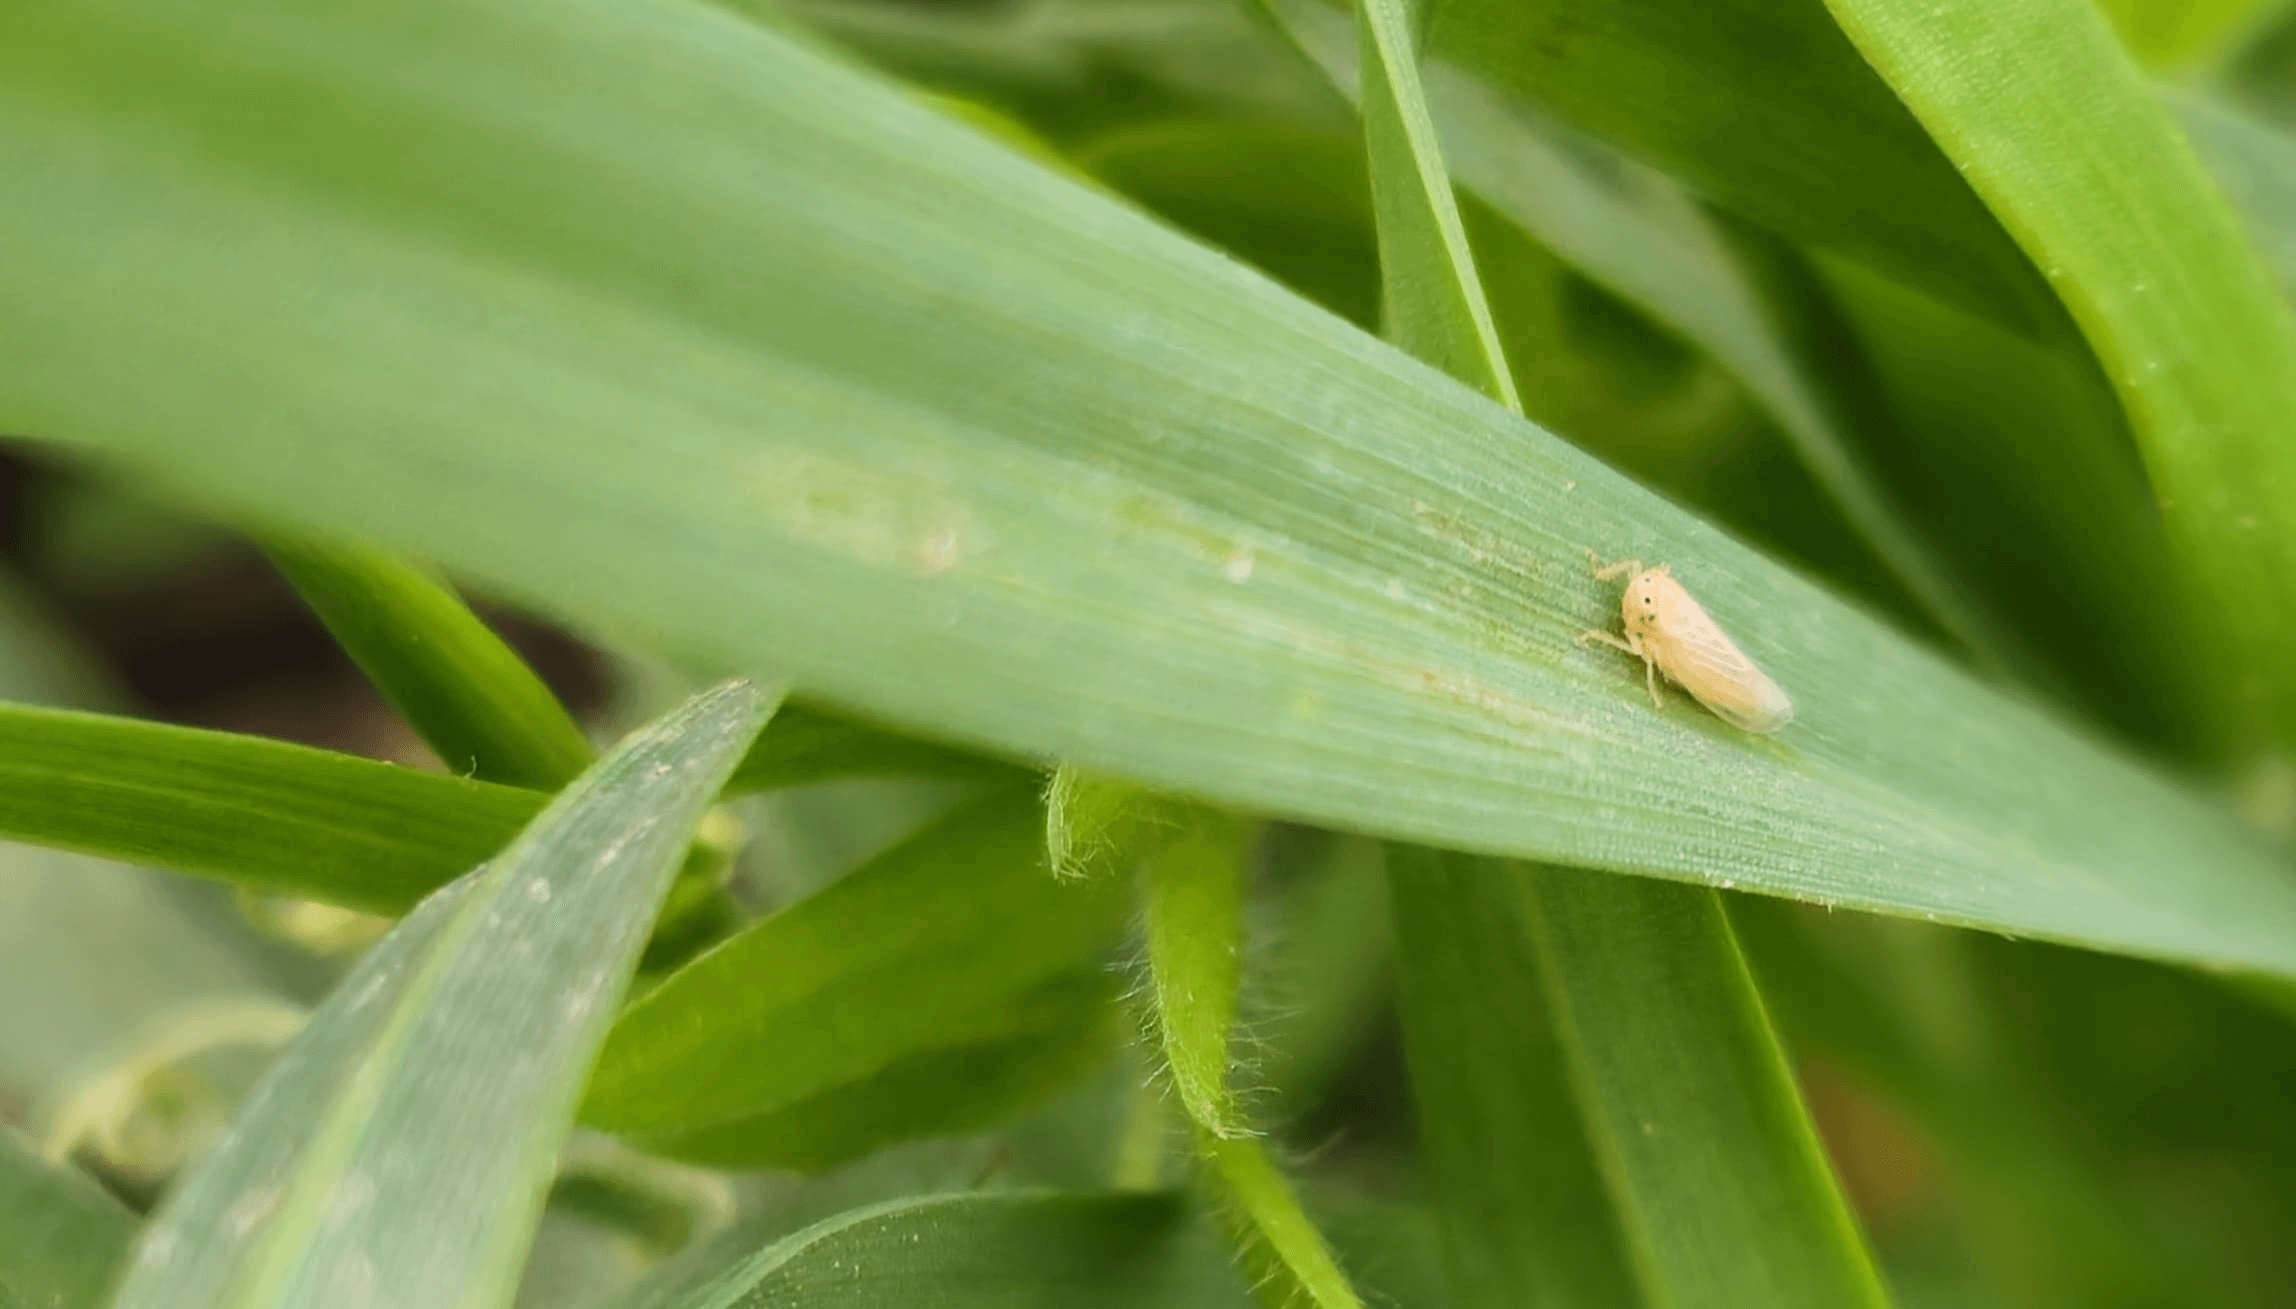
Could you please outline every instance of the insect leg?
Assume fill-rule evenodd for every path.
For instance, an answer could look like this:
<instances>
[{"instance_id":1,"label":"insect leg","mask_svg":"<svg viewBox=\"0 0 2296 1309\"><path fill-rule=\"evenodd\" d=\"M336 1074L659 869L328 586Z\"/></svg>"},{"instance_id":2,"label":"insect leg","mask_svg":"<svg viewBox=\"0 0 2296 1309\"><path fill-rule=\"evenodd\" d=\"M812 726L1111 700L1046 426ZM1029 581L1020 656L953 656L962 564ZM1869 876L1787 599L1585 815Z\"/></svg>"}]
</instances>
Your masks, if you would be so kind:
<instances>
[{"instance_id":1,"label":"insect leg","mask_svg":"<svg viewBox=\"0 0 2296 1309\"><path fill-rule=\"evenodd\" d=\"M1656 684L1656 662L1645 653L1646 684L1655 708L1664 709L1665 703Z\"/></svg>"},{"instance_id":2,"label":"insect leg","mask_svg":"<svg viewBox=\"0 0 2296 1309\"><path fill-rule=\"evenodd\" d=\"M1639 657L1643 654L1639 642L1632 638L1623 638L1608 631L1597 629L1586 629L1579 634L1578 640L1581 645L1591 642L1598 642Z\"/></svg>"},{"instance_id":3,"label":"insect leg","mask_svg":"<svg viewBox=\"0 0 2296 1309\"><path fill-rule=\"evenodd\" d=\"M1637 559L1623 559L1607 565L1603 563L1595 550L1588 548L1586 552L1595 579L1607 581L1617 577L1642 572L1642 563Z\"/></svg>"}]
</instances>

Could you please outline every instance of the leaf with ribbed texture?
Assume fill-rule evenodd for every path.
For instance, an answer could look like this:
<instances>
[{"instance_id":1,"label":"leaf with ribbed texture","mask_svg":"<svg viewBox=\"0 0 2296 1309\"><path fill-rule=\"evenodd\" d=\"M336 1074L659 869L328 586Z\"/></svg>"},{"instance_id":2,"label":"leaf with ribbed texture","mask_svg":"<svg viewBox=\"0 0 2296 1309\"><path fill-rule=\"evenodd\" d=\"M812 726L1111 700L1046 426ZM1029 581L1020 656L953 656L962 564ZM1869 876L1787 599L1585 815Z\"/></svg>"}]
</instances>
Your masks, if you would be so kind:
<instances>
[{"instance_id":1,"label":"leaf with ribbed texture","mask_svg":"<svg viewBox=\"0 0 2296 1309\"><path fill-rule=\"evenodd\" d=\"M14 345L0 382L0 425L80 442L207 497L374 539L577 623L772 672L894 725L1127 777L1189 796L1436 843L1717 884L2296 977L2296 893L2273 857L2219 812L2044 715L1979 686L1870 619L1469 391L1096 193L924 110L869 77L716 8L664 0L195 5L188 0L43 0L0 8L0 161L22 202L0 209L0 328ZM1625 659L1575 642L1615 614L1616 591L1585 576L1585 550L1663 561L1795 700L1800 716L1780 737L1752 742L1680 699L1654 712ZM120 357L139 359L135 387L116 385Z\"/></svg>"},{"instance_id":2,"label":"leaf with ribbed texture","mask_svg":"<svg viewBox=\"0 0 2296 1309\"><path fill-rule=\"evenodd\" d=\"M2202 675L2238 708L2249 734L2261 742L2296 740L2296 683L2286 658L2296 609L2296 445L2287 440L2287 415L2296 411L2296 321L2240 223L2155 94L2089 0L1826 0L1843 28L2045 273L2087 339L2128 412L2180 564L2203 604L2193 641L2212 647Z\"/></svg>"},{"instance_id":3,"label":"leaf with ribbed texture","mask_svg":"<svg viewBox=\"0 0 2296 1309\"><path fill-rule=\"evenodd\" d=\"M1398 993L1413 1102L1424 1150L1429 1201L1439 1217L1451 1285L1461 1309L1501 1309L1525 1305L1625 1306L1640 1303L1620 1233L1591 1150L1545 995L1514 870L1498 862L1399 846L1389 851L1398 963Z\"/></svg>"},{"instance_id":4,"label":"leaf with ribbed texture","mask_svg":"<svg viewBox=\"0 0 2296 1309\"><path fill-rule=\"evenodd\" d=\"M532 791L419 772L358 757L244 735L185 728L121 717L0 703L0 836L229 880L237 885L394 914L501 848L547 799Z\"/></svg>"},{"instance_id":5,"label":"leaf with ribbed texture","mask_svg":"<svg viewBox=\"0 0 2296 1309\"><path fill-rule=\"evenodd\" d=\"M1006 788L971 801L817 892L748 927L679 969L628 1006L602 1052L583 1107L585 1121L697 1159L740 1159L773 1129L764 1119L873 1076L893 1075L904 1062L1006 1040L1049 1025L1024 1013L1036 988L1093 961L1112 946L1124 919L1124 883L1114 878L1062 883L1048 873L1042 851L1043 811L1031 792Z\"/></svg>"},{"instance_id":6,"label":"leaf with ribbed texture","mask_svg":"<svg viewBox=\"0 0 2296 1309\"><path fill-rule=\"evenodd\" d=\"M181 1181L145 1232L113 1309L291 1306L495 1306L513 1291L581 1086L693 826L770 709L755 687L737 681L697 696L630 737L557 797L502 855L422 904L347 976L241 1106L230 1133Z\"/></svg>"},{"instance_id":7,"label":"leaf with ribbed texture","mask_svg":"<svg viewBox=\"0 0 2296 1309\"><path fill-rule=\"evenodd\" d=\"M2006 641L1993 621L1973 605L1906 522L1842 429L1854 416L1836 378L1790 348L1791 306L1768 297L1743 258L1692 200L1663 178L1576 136L1454 64L1429 61L1423 70L1423 117L1439 130L1451 177L1585 276L1647 312L1710 354L1769 411L1815 479L1929 616L1976 654L1997 656ZM1347 63L1347 24L1319 0L1263 0L1267 11L1303 53L1345 93L1363 97ZM1540 413L1542 397L1528 396L1531 412ZM1447 370L1496 395L1474 377Z\"/></svg>"},{"instance_id":8,"label":"leaf with ribbed texture","mask_svg":"<svg viewBox=\"0 0 2296 1309\"><path fill-rule=\"evenodd\" d=\"M1571 1080L1639 1282L1652 1304L1699 1306L1881 1306L1889 1303L1809 1120L1716 892L1626 881L1580 871L1521 867L1514 869Z\"/></svg>"}]
</instances>

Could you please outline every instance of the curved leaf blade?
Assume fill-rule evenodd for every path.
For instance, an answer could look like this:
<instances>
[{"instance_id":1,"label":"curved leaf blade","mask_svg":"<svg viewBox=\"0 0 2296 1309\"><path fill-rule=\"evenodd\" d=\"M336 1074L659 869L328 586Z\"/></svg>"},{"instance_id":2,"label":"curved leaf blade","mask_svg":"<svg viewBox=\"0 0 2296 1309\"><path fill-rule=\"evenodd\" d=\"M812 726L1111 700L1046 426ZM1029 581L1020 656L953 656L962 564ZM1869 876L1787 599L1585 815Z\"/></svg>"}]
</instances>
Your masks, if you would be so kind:
<instances>
[{"instance_id":1,"label":"curved leaf blade","mask_svg":"<svg viewBox=\"0 0 2296 1309\"><path fill-rule=\"evenodd\" d=\"M2063 320L2045 285L1915 119L1814 6L1755 0L1445 0L1433 9L1426 47L1583 131L1679 178L1694 190L1781 234L1834 252L2037 335L2060 331Z\"/></svg>"},{"instance_id":2,"label":"curved leaf blade","mask_svg":"<svg viewBox=\"0 0 2296 1309\"><path fill-rule=\"evenodd\" d=\"M721 1168L774 1168L819 1172L899 1142L987 1129L1011 1118L1108 1064L1124 1033L1111 977L1102 971L1089 971L1063 977L969 1020L934 1043L896 1056L857 1079L780 1101L762 1112L712 1123L689 1132L641 1135L634 1138L647 1152Z\"/></svg>"},{"instance_id":3,"label":"curved leaf blade","mask_svg":"<svg viewBox=\"0 0 2296 1309\"><path fill-rule=\"evenodd\" d=\"M1249 1135L1229 1079L1234 1058L1230 1048L1241 982L1244 873L1239 824L1204 813L1191 831L1147 857L1145 929L1153 995L1152 1008L1166 1069L1184 1110L1204 1131L1219 1139Z\"/></svg>"},{"instance_id":4,"label":"curved leaf blade","mask_svg":"<svg viewBox=\"0 0 2296 1309\"><path fill-rule=\"evenodd\" d=\"M738 1137L741 1123L879 1073L904 1059L1011 1035L1017 999L1056 975L1087 964L1114 942L1123 920L1123 885L1114 879L1059 883L1047 872L1042 855L1042 812L1031 792L1006 789L963 805L826 888L752 925L679 969L626 1008L602 1050L582 1109L585 1121L612 1131L675 1141L717 1126Z\"/></svg>"},{"instance_id":5,"label":"curved leaf blade","mask_svg":"<svg viewBox=\"0 0 2296 1309\"><path fill-rule=\"evenodd\" d=\"M1642 1303L1565 1065L1513 871L1487 862L1408 846L1388 851L1398 965L1398 1004L1431 1204L1440 1218L1447 1269L1460 1309L1507 1309L1528 1305L1626 1306Z\"/></svg>"},{"instance_id":6,"label":"curved leaf blade","mask_svg":"<svg viewBox=\"0 0 2296 1309\"><path fill-rule=\"evenodd\" d=\"M114 1308L336 1304L446 1306L500 1304L513 1288L586 1073L693 826L770 709L755 687L736 681L697 696L630 738L559 796L500 857L423 904L354 969L241 1108L230 1135L182 1182L144 1235Z\"/></svg>"},{"instance_id":7,"label":"curved leaf blade","mask_svg":"<svg viewBox=\"0 0 2296 1309\"><path fill-rule=\"evenodd\" d=\"M1161 228L785 39L706 6L474 0L435 24L424 4L235 5L224 18L185 0L43 2L0 8L0 159L24 200L0 212L0 325L19 346L0 382L0 420L155 468L200 494L383 541L585 622L789 675L828 698L904 724L1238 805L1451 846L1716 883L2167 958L2296 975L2296 886L2232 821L2063 725L1993 692L1500 408ZM1667 561L1802 710L1780 739L1750 742L1686 705L1655 714L1620 661L1574 644L1616 601L1584 574L1585 549ZM678 241L622 219L637 195L680 224ZM137 388L104 386L123 351L146 362Z\"/></svg>"},{"instance_id":8,"label":"curved leaf blade","mask_svg":"<svg viewBox=\"0 0 2296 1309\"><path fill-rule=\"evenodd\" d=\"M1810 473L1929 616L1980 658L1997 656L2006 643L1997 625L1971 603L1901 514L1844 435L1843 399L1783 340L1786 315L1767 302L1749 264L1692 200L1654 173L1589 148L1452 63L1425 62L1420 117L1439 129L1454 179L1584 275L1676 330L1716 359L1773 417ZM1308 60L1320 67L1342 92L1374 104L1345 73L1345 23L1319 0L1262 0L1262 6ZM1493 388L1446 366L1446 370L1496 396ZM1440 361L1393 336L1429 362Z\"/></svg>"},{"instance_id":9,"label":"curved leaf blade","mask_svg":"<svg viewBox=\"0 0 2296 1309\"><path fill-rule=\"evenodd\" d=\"M423 895L497 852L547 798L531 791L424 773L357 757L244 735L171 726L121 717L0 703L0 836L229 880L235 884L388 914L403 912Z\"/></svg>"},{"instance_id":10,"label":"curved leaf blade","mask_svg":"<svg viewBox=\"0 0 2296 1309\"><path fill-rule=\"evenodd\" d=\"M575 778L590 764L594 752L578 724L539 676L446 585L415 566L376 551L345 545L282 539L266 543L266 553L374 685L457 775L549 792Z\"/></svg>"},{"instance_id":11,"label":"curved leaf blade","mask_svg":"<svg viewBox=\"0 0 2296 1309\"><path fill-rule=\"evenodd\" d=\"M1410 8L1403 0L1361 0L1357 7L1364 128L1384 293L1385 335L1415 356L1489 395L1518 414L1522 408L1475 265L1423 93Z\"/></svg>"},{"instance_id":12,"label":"curved leaf blade","mask_svg":"<svg viewBox=\"0 0 2296 1309\"><path fill-rule=\"evenodd\" d=\"M1695 1309L1754 1305L1883 1307L1889 1302L1834 1180L1716 892L1549 869L1515 868L1553 1014L1580 1103L1639 1282L1651 1303Z\"/></svg>"},{"instance_id":13,"label":"curved leaf blade","mask_svg":"<svg viewBox=\"0 0 2296 1309\"><path fill-rule=\"evenodd\" d=\"M2106 371L2130 416L2179 562L2206 606L2198 641L2222 642L2205 675L2255 732L2285 742L2296 738L2296 684L2285 657L2296 607L2296 447L2287 440L2287 415L2296 411L2296 322L2243 229L2141 74L2088 0L1827 0L1838 21L2049 278Z\"/></svg>"}]
</instances>

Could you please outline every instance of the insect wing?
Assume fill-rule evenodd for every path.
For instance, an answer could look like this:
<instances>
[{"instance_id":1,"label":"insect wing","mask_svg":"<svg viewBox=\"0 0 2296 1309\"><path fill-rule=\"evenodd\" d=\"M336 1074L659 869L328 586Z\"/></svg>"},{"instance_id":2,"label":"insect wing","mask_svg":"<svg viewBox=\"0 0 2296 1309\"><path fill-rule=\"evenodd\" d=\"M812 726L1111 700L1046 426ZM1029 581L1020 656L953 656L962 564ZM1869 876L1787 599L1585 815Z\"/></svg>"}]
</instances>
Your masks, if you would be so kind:
<instances>
[{"instance_id":1,"label":"insect wing","mask_svg":"<svg viewBox=\"0 0 2296 1309\"><path fill-rule=\"evenodd\" d=\"M1661 668L1704 706L1734 726L1754 734L1775 731L1793 718L1791 699L1759 667L1736 646L1696 601L1677 589L1662 613L1658 624Z\"/></svg>"}]
</instances>

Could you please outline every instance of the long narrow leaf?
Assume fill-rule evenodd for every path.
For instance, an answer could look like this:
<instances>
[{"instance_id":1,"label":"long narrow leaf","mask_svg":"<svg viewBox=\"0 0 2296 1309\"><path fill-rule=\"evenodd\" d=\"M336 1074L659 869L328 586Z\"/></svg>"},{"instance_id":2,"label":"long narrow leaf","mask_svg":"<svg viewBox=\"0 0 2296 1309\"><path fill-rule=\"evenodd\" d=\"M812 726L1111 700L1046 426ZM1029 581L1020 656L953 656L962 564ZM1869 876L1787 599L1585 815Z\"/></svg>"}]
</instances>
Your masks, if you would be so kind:
<instances>
[{"instance_id":1,"label":"long narrow leaf","mask_svg":"<svg viewBox=\"0 0 2296 1309\"><path fill-rule=\"evenodd\" d=\"M419 772L342 754L241 735L169 726L125 718L0 703L0 836L229 880L235 884L393 914L501 848L545 802L535 792Z\"/></svg>"},{"instance_id":2,"label":"long narrow leaf","mask_svg":"<svg viewBox=\"0 0 2296 1309\"><path fill-rule=\"evenodd\" d=\"M895 724L1079 765L1239 806L1465 848L1709 882L2177 959L2296 975L2296 885L2229 819L2052 719L1974 684L1881 626L1478 396L1099 195L932 114L857 72L715 8L660 0L350 0L323 8L256 0L220 11L185 0L40 0L0 8L0 162L20 202L0 209L0 329L14 345L0 377L0 426L56 436L164 473L197 494L375 538L583 623L781 674ZM1585 578L1586 549L1665 562L1796 700L1795 726L1755 743L1681 702L1655 713L1622 658L1575 644L1614 611L1615 591ZM137 387L109 385L123 356L140 360Z\"/></svg>"},{"instance_id":3,"label":"long narrow leaf","mask_svg":"<svg viewBox=\"0 0 2296 1309\"><path fill-rule=\"evenodd\" d=\"M1382 273L1385 336L1418 357L1519 412L1521 407L1442 160L1441 147L1422 92L1411 12L1406 0L1362 0L1358 8L1363 118Z\"/></svg>"},{"instance_id":4,"label":"long narrow leaf","mask_svg":"<svg viewBox=\"0 0 2296 1309\"><path fill-rule=\"evenodd\" d=\"M1494 84L1580 129L1680 178L1695 190L1788 237L1831 250L2035 333L2052 333L2062 321L2042 282L1938 147L1816 6L1760 0L1445 0L1433 9L1429 54L1486 75Z\"/></svg>"},{"instance_id":5,"label":"long narrow leaf","mask_svg":"<svg viewBox=\"0 0 2296 1309\"><path fill-rule=\"evenodd\" d=\"M1123 1021L1110 976L1096 969L1067 974L1018 997L1004 998L903 1052L887 1054L883 1063L854 1079L779 1099L757 1113L720 1120L692 1130L640 1135L634 1139L651 1153L723 1168L775 1168L818 1172L902 1142L984 1129L1002 1123L1106 1066L1121 1044Z\"/></svg>"},{"instance_id":6,"label":"long narrow leaf","mask_svg":"<svg viewBox=\"0 0 2296 1309\"><path fill-rule=\"evenodd\" d=\"M588 741L562 704L527 664L445 585L416 567L372 550L314 542L281 540L266 546L272 560L379 690L456 774L505 784L552 791L582 772L593 756Z\"/></svg>"},{"instance_id":7,"label":"long narrow leaf","mask_svg":"<svg viewBox=\"0 0 2296 1309\"><path fill-rule=\"evenodd\" d=\"M670 1150L728 1159L727 1136L694 1136L703 1129L725 1128L738 1140L738 1124L884 1071L900 1060L1006 1038L1016 1031L1015 1007L1039 984L1092 961L1112 944L1123 918L1123 886L1113 879L1064 884L1048 875L1041 854L1042 814L1032 793L1007 789L974 800L812 896L762 920L683 967L628 1007L605 1044L584 1105L584 1120L611 1130L662 1140Z\"/></svg>"},{"instance_id":8,"label":"long narrow leaf","mask_svg":"<svg viewBox=\"0 0 2296 1309\"><path fill-rule=\"evenodd\" d=\"M2296 447L2286 439L2287 415L2296 409L2296 322L2241 226L2132 62L2088 0L1827 0L1845 30L2046 274L2090 343L2128 411L2180 563L2209 606L2198 640L2223 643L2207 666L2212 686L2247 715L2251 732L2284 742L2296 738L2296 684L2286 657L2296 605Z\"/></svg>"},{"instance_id":9,"label":"long narrow leaf","mask_svg":"<svg viewBox=\"0 0 2296 1309\"><path fill-rule=\"evenodd\" d=\"M1775 309L1714 226L1688 197L1653 173L1588 147L1455 65L1429 61L1423 73L1423 116L1439 131L1456 179L1584 275L1677 330L1715 358L1770 412L1812 475L1898 579L1944 629L1981 657L1998 655L2006 641L1993 622L1968 601L1892 503L1841 428L1848 416L1827 375L1787 348ZM1347 24L1319 0L1263 0L1265 9L1309 60L1318 65L1342 92L1374 101L1346 72ZM1490 393L1478 379L1448 370Z\"/></svg>"},{"instance_id":10,"label":"long narrow leaf","mask_svg":"<svg viewBox=\"0 0 2296 1309\"><path fill-rule=\"evenodd\" d=\"M1881 1306L1888 1302L1816 1138L1716 893L1569 871L1524 868L1517 872L1566 1058L1638 1278L1651 1303L1680 1306L1806 1306L1811 1309Z\"/></svg>"},{"instance_id":11,"label":"long narrow leaf","mask_svg":"<svg viewBox=\"0 0 2296 1309\"><path fill-rule=\"evenodd\" d=\"M425 903L346 979L244 1105L228 1138L183 1181L145 1235L114 1309L328 1305L493 1306L513 1289L580 1087L693 825L754 734L769 706L751 685L734 682L697 697L635 735L563 793L499 858Z\"/></svg>"},{"instance_id":12,"label":"long narrow leaf","mask_svg":"<svg viewBox=\"0 0 2296 1309\"><path fill-rule=\"evenodd\" d=\"M1594 1160L1544 994L1515 872L1498 862L1400 846L1389 853L1398 959L1398 992L1414 1106L1426 1157L1430 1202L1441 1219L1447 1265L1460 1309L1505 1309L1527 1305L1626 1306L1640 1302L1618 1226ZM1612 1026L1631 1031L1633 1014L1621 1014Z\"/></svg>"}]
</instances>

